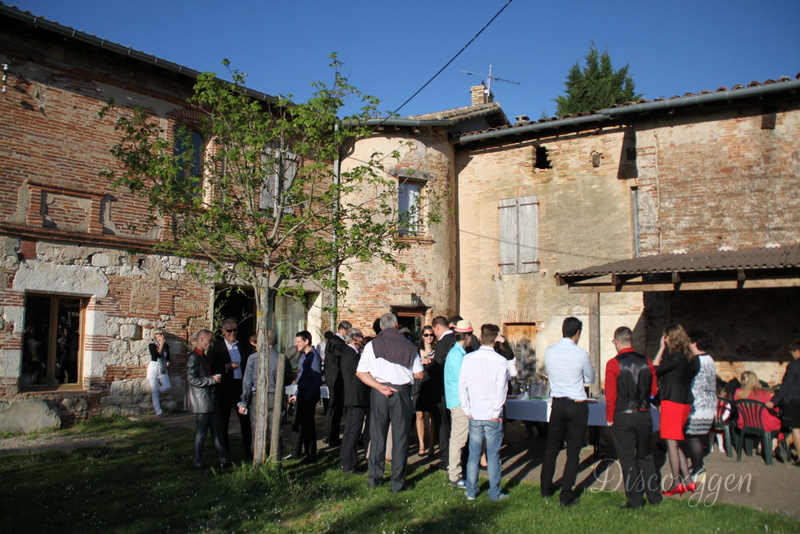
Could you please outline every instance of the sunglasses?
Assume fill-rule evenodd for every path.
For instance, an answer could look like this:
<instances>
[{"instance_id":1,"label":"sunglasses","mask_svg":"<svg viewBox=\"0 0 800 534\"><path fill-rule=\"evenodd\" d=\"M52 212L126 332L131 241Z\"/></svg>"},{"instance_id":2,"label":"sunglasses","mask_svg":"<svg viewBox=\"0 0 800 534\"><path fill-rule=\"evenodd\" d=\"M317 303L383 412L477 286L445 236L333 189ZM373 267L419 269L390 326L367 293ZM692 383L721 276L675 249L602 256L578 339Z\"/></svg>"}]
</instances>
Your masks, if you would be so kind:
<instances>
[{"instance_id":1,"label":"sunglasses","mask_svg":"<svg viewBox=\"0 0 800 534\"><path fill-rule=\"evenodd\" d=\"M423 334L423 337L434 337L434 334L430 333L428 334Z\"/></svg>"},{"instance_id":2,"label":"sunglasses","mask_svg":"<svg viewBox=\"0 0 800 534\"><path fill-rule=\"evenodd\" d=\"M232 332L236 332L239 330L237 329L225 329L225 332L232 333Z\"/></svg>"}]
</instances>

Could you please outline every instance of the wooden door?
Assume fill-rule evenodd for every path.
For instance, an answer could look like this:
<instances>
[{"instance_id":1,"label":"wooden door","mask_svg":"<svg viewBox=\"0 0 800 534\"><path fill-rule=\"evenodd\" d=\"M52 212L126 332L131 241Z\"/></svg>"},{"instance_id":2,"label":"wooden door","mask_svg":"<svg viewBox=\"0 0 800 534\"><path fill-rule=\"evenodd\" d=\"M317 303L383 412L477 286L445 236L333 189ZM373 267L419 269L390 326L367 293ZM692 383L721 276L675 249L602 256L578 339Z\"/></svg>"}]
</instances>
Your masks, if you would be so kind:
<instances>
[{"instance_id":1,"label":"wooden door","mask_svg":"<svg viewBox=\"0 0 800 534\"><path fill-rule=\"evenodd\" d=\"M512 386L517 386L524 383L525 381L535 379L537 363L535 344L536 330L536 325L533 323L505 323L503 334L513 350L517 360L518 375L515 381L512 378ZM511 390L516 393L519 388L513 389Z\"/></svg>"}]
</instances>

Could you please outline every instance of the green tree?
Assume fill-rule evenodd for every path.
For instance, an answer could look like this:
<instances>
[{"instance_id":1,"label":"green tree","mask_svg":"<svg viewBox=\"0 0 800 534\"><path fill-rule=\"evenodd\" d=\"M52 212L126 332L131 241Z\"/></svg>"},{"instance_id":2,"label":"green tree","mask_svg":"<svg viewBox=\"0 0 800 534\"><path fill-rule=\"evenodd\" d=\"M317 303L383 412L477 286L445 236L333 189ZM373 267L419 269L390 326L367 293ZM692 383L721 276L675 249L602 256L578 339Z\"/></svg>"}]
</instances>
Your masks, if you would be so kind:
<instances>
[{"instance_id":1,"label":"green tree","mask_svg":"<svg viewBox=\"0 0 800 534\"><path fill-rule=\"evenodd\" d=\"M629 74L629 64L615 71L607 50L599 54L593 41L585 58L586 66L582 68L577 61L571 68L565 82L565 94L554 99L557 105L556 115L560 117L573 114L590 112L626 102L638 100L643 95L635 93L635 85Z\"/></svg>"},{"instance_id":2,"label":"green tree","mask_svg":"<svg viewBox=\"0 0 800 534\"><path fill-rule=\"evenodd\" d=\"M269 369L265 333L272 326L275 295L302 293L302 284L316 280L319 288L337 295L346 288L346 280L336 274L345 262L379 259L396 265L395 252L408 247L407 241L395 239L402 224L398 212L398 183L382 174L384 155L376 153L347 172L339 172L338 161L353 143L372 135L368 122L376 117L378 100L357 91L339 71L340 64L333 54L334 84L314 83L315 93L307 102L295 104L286 96L270 102L255 98L244 88L245 75L231 69L232 83L221 81L211 72L199 75L187 106L198 111L201 118L172 134L161 127L158 119L145 109L117 109L111 101L100 116L113 115L121 140L110 152L121 163L121 170L101 173L116 187L125 187L148 202L153 214L149 224L160 226L165 237L156 249L201 261L190 262L190 272L201 280L253 287L256 296L259 367L257 390L266 392ZM266 458L266 418L258 422L254 435L254 465L262 464ZM276 462L281 396L276 395L269 456ZM439 221L438 199L431 194L426 205L413 205L431 224ZM340 119L338 114L346 101L356 100L363 106L356 114ZM258 395L258 413L266 414L267 395Z\"/></svg>"}]
</instances>

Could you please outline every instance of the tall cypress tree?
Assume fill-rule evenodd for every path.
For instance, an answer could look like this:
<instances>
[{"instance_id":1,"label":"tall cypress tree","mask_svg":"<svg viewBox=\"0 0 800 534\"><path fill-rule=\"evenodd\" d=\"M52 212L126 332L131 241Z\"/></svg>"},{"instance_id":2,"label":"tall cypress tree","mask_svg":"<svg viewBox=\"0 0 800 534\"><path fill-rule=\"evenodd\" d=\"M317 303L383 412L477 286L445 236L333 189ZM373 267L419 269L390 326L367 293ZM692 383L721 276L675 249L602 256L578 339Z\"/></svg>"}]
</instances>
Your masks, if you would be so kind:
<instances>
[{"instance_id":1,"label":"tall cypress tree","mask_svg":"<svg viewBox=\"0 0 800 534\"><path fill-rule=\"evenodd\" d=\"M581 68L578 61L571 67L565 82L565 95L559 96L554 100L557 104L557 116L562 117L568 115L588 112L639 99L643 95L635 93L635 85L629 74L629 64L616 71L613 67L607 50L599 54L593 41L585 58L586 66Z\"/></svg>"}]
</instances>

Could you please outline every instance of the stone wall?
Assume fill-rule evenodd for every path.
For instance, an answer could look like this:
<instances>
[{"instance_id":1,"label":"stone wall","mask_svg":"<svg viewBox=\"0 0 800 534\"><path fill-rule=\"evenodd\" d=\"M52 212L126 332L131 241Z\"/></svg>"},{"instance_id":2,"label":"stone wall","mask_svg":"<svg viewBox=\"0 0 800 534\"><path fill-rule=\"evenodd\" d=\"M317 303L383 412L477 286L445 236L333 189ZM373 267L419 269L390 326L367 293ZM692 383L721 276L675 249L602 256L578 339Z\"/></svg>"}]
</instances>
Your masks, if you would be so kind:
<instances>
[{"instance_id":1,"label":"stone wall","mask_svg":"<svg viewBox=\"0 0 800 534\"><path fill-rule=\"evenodd\" d=\"M171 391L162 394L162 406L167 409L181 408L184 385L186 349L194 332L209 325L213 288L201 285L186 272L186 260L167 256L141 256L115 249L44 242L36 242L36 257L14 263L14 257L7 255L2 259L12 275L10 285L0 289L0 312L5 328L1 350L2 398L27 397L46 399L57 402L66 418L80 418L96 414L137 414L152 411L149 385L145 379L146 368L150 358L147 347L155 328L165 328L171 351ZM19 384L25 310L24 305L26 293L85 297L88 301L85 311L82 345L81 380L77 386L60 386L56 391L42 391ZM6 250L14 248L13 238L1 237Z\"/></svg>"}]
</instances>

